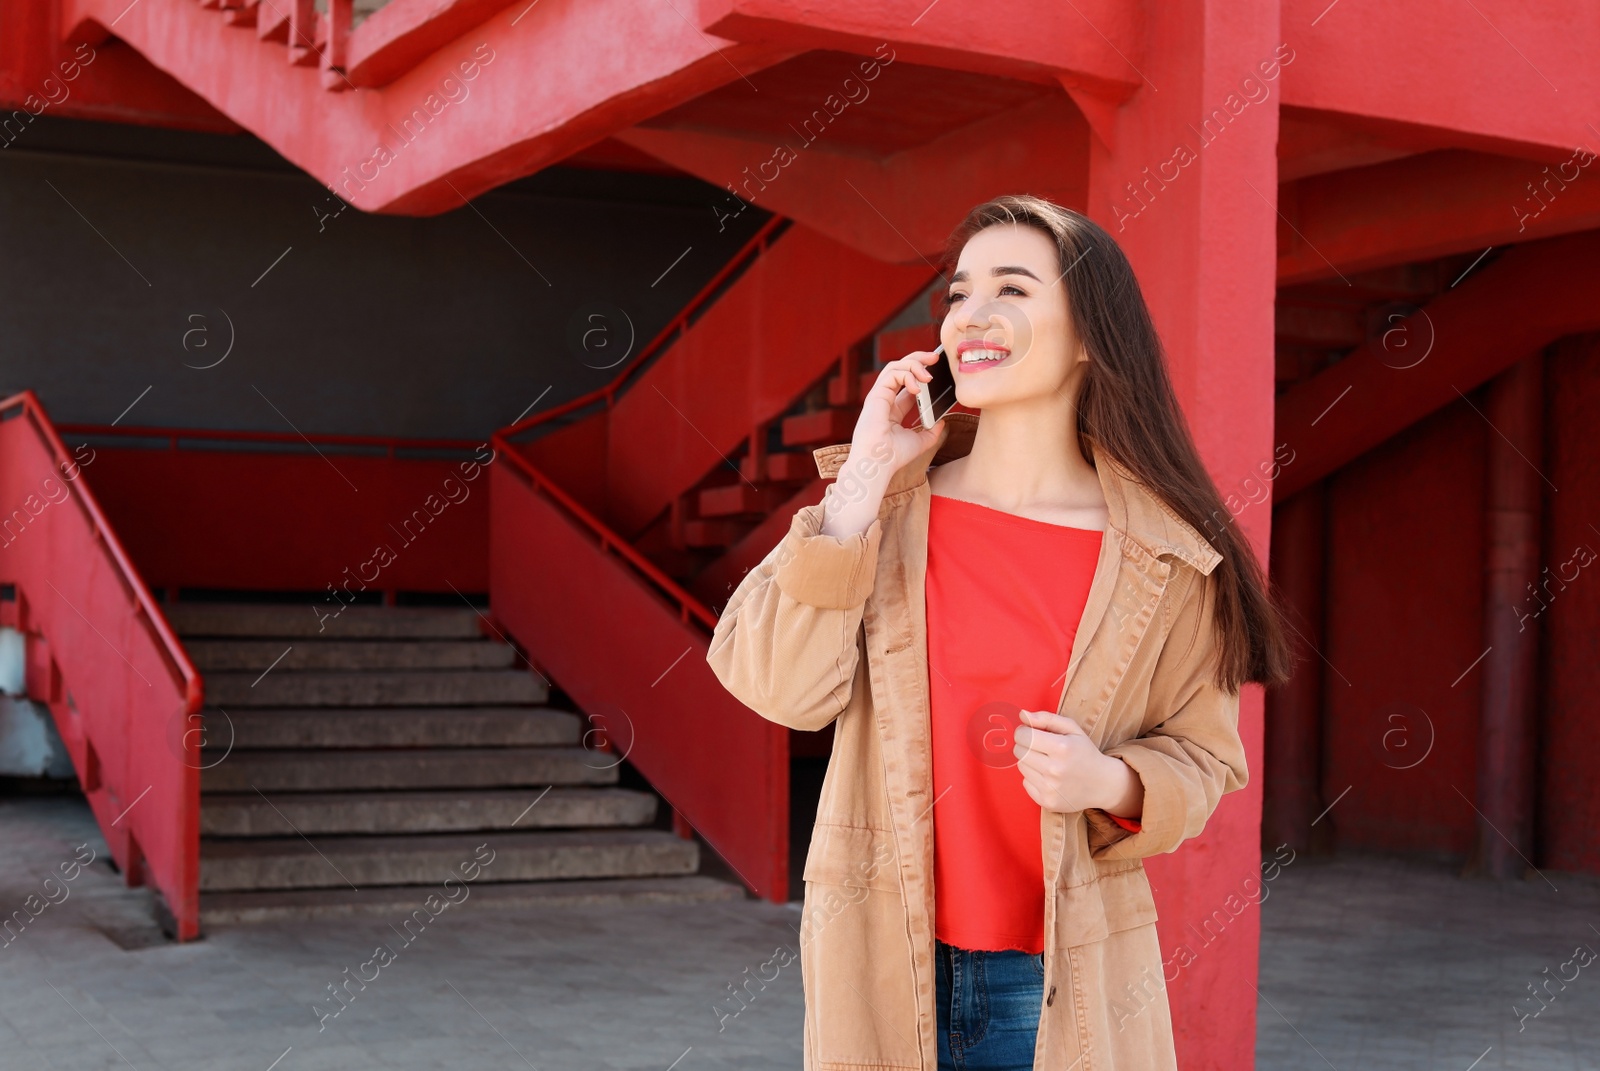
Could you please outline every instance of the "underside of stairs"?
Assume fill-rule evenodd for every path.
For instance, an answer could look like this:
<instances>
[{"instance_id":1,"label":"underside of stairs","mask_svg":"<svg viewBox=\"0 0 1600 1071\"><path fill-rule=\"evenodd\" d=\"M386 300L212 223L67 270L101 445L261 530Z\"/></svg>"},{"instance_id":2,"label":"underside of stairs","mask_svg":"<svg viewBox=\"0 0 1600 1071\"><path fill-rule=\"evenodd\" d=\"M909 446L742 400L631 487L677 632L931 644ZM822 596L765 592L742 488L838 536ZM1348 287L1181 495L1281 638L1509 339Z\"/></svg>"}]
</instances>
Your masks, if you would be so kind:
<instances>
[{"instance_id":1,"label":"underside of stairs","mask_svg":"<svg viewBox=\"0 0 1600 1071\"><path fill-rule=\"evenodd\" d=\"M619 786L619 755L583 746L589 722L578 713L551 705L550 688L474 609L347 606L335 617L320 618L307 604L193 602L172 604L167 614L205 680L201 769L201 925L296 916L410 912L434 896L508 904L743 898L742 887L700 873L699 844L657 827L660 799L648 790Z\"/></svg>"}]
</instances>

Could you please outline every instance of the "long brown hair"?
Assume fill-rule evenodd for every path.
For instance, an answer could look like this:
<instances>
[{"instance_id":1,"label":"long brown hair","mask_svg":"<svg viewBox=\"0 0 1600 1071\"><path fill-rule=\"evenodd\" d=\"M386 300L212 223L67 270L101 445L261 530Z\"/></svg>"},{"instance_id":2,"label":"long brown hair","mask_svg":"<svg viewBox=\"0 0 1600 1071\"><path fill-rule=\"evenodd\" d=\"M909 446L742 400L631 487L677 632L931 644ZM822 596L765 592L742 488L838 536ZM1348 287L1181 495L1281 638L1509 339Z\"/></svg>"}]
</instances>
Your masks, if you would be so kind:
<instances>
[{"instance_id":1,"label":"long brown hair","mask_svg":"<svg viewBox=\"0 0 1600 1071\"><path fill-rule=\"evenodd\" d=\"M1164 351L1130 262L1110 234L1084 215L1035 196L1011 194L973 208L947 242L940 270L948 278L968 240L993 225L1016 224L1034 227L1055 240L1065 281L1071 320L1089 358L1076 405L1080 449L1092 464L1096 448L1106 451L1209 542L1222 556L1215 569L1217 599L1214 614L1218 650L1217 685L1232 694L1246 682L1277 684L1287 680L1293 668L1283 609L1271 593L1263 568L1234 525L1222 497L1199 457L1168 374Z\"/></svg>"}]
</instances>

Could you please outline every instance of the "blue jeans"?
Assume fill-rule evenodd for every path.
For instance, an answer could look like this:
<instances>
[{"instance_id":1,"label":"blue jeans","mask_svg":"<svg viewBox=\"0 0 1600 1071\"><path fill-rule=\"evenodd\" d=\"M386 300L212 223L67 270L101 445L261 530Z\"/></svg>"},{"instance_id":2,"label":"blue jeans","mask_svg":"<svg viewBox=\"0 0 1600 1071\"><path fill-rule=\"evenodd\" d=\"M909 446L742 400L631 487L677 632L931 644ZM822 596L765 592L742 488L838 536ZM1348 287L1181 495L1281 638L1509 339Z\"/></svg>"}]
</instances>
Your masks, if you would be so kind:
<instances>
[{"instance_id":1,"label":"blue jeans","mask_svg":"<svg viewBox=\"0 0 1600 1071\"><path fill-rule=\"evenodd\" d=\"M936 940L936 992L939 1071L1031 1071L1042 1004L1043 956L1015 950L997 951L967 950Z\"/></svg>"}]
</instances>

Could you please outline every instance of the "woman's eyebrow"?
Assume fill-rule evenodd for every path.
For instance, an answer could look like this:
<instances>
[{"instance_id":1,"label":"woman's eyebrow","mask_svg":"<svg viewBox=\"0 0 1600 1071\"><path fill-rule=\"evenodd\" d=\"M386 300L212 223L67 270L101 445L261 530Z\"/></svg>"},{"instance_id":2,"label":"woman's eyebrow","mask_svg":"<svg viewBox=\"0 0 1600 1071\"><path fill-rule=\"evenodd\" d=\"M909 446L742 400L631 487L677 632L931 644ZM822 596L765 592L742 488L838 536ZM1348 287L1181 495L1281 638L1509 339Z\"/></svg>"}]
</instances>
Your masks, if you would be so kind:
<instances>
[{"instance_id":1,"label":"woman's eyebrow","mask_svg":"<svg viewBox=\"0 0 1600 1071\"><path fill-rule=\"evenodd\" d=\"M991 275L997 277L1012 274L1022 275L1037 281L1042 281L1031 270L1021 266L997 266L991 269ZM969 274L964 270L959 270L950 279L951 283L966 281Z\"/></svg>"}]
</instances>

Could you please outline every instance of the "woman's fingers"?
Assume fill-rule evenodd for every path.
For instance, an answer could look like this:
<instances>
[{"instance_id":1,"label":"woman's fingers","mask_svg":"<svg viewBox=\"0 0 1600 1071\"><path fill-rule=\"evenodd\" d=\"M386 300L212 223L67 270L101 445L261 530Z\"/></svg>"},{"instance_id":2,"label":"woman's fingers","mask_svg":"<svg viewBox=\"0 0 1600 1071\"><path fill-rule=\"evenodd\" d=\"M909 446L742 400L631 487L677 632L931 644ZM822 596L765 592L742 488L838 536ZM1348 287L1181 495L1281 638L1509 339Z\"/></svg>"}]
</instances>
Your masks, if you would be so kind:
<instances>
[{"instance_id":1,"label":"woman's fingers","mask_svg":"<svg viewBox=\"0 0 1600 1071\"><path fill-rule=\"evenodd\" d=\"M889 393L892 400L902 391L910 391L913 395L920 390L920 382L913 377L908 369L894 369L892 373L881 377L875 389L886 389Z\"/></svg>"},{"instance_id":2,"label":"woman's fingers","mask_svg":"<svg viewBox=\"0 0 1600 1071\"><path fill-rule=\"evenodd\" d=\"M899 391L891 405L889 415L892 422L897 425L916 405L911 389L907 388Z\"/></svg>"},{"instance_id":3,"label":"woman's fingers","mask_svg":"<svg viewBox=\"0 0 1600 1071\"><path fill-rule=\"evenodd\" d=\"M1025 725L1017 727L1013 735L1014 745L1014 753L1019 759L1026 755L1049 757L1062 753L1066 746L1063 736Z\"/></svg>"},{"instance_id":4,"label":"woman's fingers","mask_svg":"<svg viewBox=\"0 0 1600 1071\"><path fill-rule=\"evenodd\" d=\"M897 456L902 456L907 448L914 446L913 455L931 442L938 426L931 430L922 428L919 420L910 428L903 427L906 417L918 409L917 397L933 376L926 366L936 357L933 353L914 352L883 366L865 400L851 442L864 450L886 439L891 443Z\"/></svg>"},{"instance_id":5,"label":"woman's fingers","mask_svg":"<svg viewBox=\"0 0 1600 1071\"><path fill-rule=\"evenodd\" d=\"M904 383L910 381L922 381L931 380L931 374L923 363L917 359L916 355L910 355L885 365L879 376L877 385L884 385L891 382Z\"/></svg>"}]
</instances>

